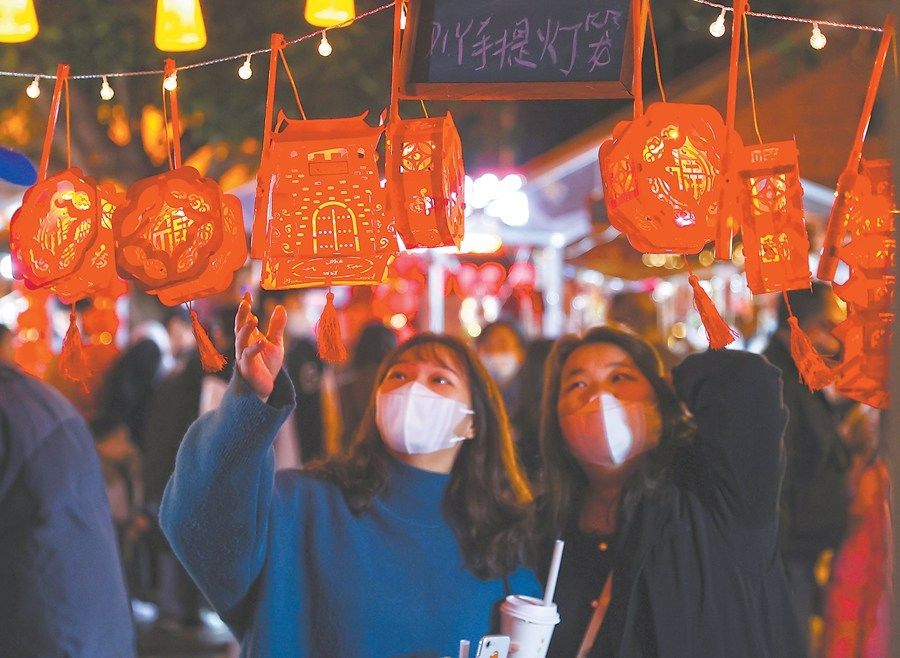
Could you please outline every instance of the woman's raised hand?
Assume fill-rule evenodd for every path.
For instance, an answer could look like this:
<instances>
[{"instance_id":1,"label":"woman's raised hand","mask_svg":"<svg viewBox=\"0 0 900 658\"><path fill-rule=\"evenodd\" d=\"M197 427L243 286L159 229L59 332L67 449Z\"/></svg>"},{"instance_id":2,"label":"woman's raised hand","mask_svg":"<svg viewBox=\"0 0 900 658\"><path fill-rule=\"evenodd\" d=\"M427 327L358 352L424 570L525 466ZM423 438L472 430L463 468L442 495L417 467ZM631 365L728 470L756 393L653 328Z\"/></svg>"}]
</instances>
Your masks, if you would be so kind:
<instances>
[{"instance_id":1,"label":"woman's raised hand","mask_svg":"<svg viewBox=\"0 0 900 658\"><path fill-rule=\"evenodd\" d=\"M252 313L250 294L246 292L235 317L235 350L238 373L260 399L266 400L272 392L275 379L282 365L284 357L283 335L286 323L286 311L282 305L278 305L274 310L269 321L267 334L263 334L258 327L258 318Z\"/></svg>"}]
</instances>

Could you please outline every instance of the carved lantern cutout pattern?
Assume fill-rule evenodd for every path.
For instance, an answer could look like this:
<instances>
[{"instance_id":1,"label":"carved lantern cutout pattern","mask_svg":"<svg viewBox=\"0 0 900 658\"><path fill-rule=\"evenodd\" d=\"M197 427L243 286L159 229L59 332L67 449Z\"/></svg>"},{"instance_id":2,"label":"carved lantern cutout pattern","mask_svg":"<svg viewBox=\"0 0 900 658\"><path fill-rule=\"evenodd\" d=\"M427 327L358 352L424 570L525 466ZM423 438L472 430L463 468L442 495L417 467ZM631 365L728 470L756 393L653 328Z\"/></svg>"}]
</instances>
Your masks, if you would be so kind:
<instances>
[{"instance_id":1,"label":"carved lantern cutout pattern","mask_svg":"<svg viewBox=\"0 0 900 658\"><path fill-rule=\"evenodd\" d=\"M708 106L667 103L655 103L648 107L646 113L632 121L618 123L611 138L602 144L600 150L600 166L608 215L612 225L624 233L634 248L645 253L698 253L709 242L715 239L722 180L722 157L725 147L726 126L716 110ZM729 143L740 145L740 139L735 132Z\"/></svg>"},{"instance_id":2,"label":"carved lantern cutout pattern","mask_svg":"<svg viewBox=\"0 0 900 658\"><path fill-rule=\"evenodd\" d=\"M380 182L375 156L375 147L383 128L366 125L365 113L357 117L314 120L291 120L280 114L277 129L272 135L268 151L263 154L260 177L262 195L272 195L267 210L261 286L266 289L284 289L334 285L377 284L385 280L390 264L397 254L396 237L385 216L386 197Z\"/></svg>"},{"instance_id":3,"label":"carved lantern cutout pattern","mask_svg":"<svg viewBox=\"0 0 900 658\"><path fill-rule=\"evenodd\" d=\"M392 121L388 129L386 152L387 185L392 218L396 229L406 248L459 247L464 235L464 172L461 141L450 113L443 117L424 118Z\"/></svg>"},{"instance_id":4,"label":"carved lantern cutout pattern","mask_svg":"<svg viewBox=\"0 0 900 658\"><path fill-rule=\"evenodd\" d=\"M831 279L835 293L848 304L848 318L834 331L844 344L844 358L838 369L837 387L839 392L853 399L881 408L889 407L888 356L893 337L894 315L892 311L895 285L894 264L896 247L895 226L896 213L891 164L888 160L869 161L861 159L858 175L845 176L830 222L838 222L839 230L833 232L830 225L825 251L832 259L834 270L819 272Z\"/></svg>"},{"instance_id":5,"label":"carved lantern cutout pattern","mask_svg":"<svg viewBox=\"0 0 900 658\"><path fill-rule=\"evenodd\" d=\"M809 268L809 241L804 221L803 196L799 173L798 151L795 142L791 140L744 147L734 163L740 182L741 225L745 258L745 270L749 288L755 294L809 289L811 274Z\"/></svg>"}]
</instances>

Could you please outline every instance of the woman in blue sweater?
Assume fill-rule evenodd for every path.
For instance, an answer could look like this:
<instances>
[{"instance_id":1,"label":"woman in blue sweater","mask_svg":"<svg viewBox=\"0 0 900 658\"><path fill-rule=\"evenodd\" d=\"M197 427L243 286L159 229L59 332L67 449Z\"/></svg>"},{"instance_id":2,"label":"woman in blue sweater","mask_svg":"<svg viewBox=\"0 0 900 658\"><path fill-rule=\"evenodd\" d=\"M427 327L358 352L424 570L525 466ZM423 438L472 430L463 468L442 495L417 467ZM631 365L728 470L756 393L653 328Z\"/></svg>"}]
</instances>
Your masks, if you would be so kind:
<instances>
[{"instance_id":1,"label":"woman in blue sweater","mask_svg":"<svg viewBox=\"0 0 900 658\"><path fill-rule=\"evenodd\" d=\"M245 299L236 316L236 374L219 409L200 418L187 432L161 505L160 523L179 559L241 641L243 656L376 658L455 655L460 639L475 641L490 630L495 607L509 591L535 595L540 589L532 573L524 568L532 526L531 494L517 463L500 395L472 353L456 339L425 334L400 345L384 362L373 397L349 455L306 469L275 472L272 445L277 431L294 406L294 390L282 369L284 308L275 309L265 336Z\"/></svg>"}]
</instances>

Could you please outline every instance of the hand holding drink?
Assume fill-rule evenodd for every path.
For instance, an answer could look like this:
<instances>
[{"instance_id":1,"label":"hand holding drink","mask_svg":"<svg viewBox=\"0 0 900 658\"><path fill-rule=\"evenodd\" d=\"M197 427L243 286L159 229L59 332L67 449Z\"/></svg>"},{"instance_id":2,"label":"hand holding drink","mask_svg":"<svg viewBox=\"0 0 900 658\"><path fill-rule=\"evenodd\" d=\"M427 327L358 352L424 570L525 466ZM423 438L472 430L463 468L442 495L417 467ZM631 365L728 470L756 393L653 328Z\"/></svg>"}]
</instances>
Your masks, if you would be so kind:
<instances>
[{"instance_id":1,"label":"hand holding drink","mask_svg":"<svg viewBox=\"0 0 900 658\"><path fill-rule=\"evenodd\" d=\"M236 366L239 374L255 394L265 401L272 392L275 379L282 365L284 357L283 335L286 323L286 312L283 306L279 305L275 308L270 319L267 334L263 334L258 328L259 320L252 312L250 293L245 293L235 318L235 344Z\"/></svg>"}]
</instances>

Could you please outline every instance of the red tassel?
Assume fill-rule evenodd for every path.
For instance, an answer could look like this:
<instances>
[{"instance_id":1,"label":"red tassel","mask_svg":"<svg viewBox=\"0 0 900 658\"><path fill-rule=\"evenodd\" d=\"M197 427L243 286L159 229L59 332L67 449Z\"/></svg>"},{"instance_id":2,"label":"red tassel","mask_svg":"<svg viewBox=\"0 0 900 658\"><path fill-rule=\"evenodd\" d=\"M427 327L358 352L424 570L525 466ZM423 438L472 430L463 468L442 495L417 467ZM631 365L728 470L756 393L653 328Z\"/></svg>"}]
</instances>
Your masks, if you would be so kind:
<instances>
[{"instance_id":1,"label":"red tassel","mask_svg":"<svg viewBox=\"0 0 900 658\"><path fill-rule=\"evenodd\" d=\"M190 313L193 333L195 337L202 367L205 372L218 372L224 369L227 360L216 348L212 342L208 334L202 325L196 312L190 307Z\"/></svg>"},{"instance_id":2,"label":"red tassel","mask_svg":"<svg viewBox=\"0 0 900 658\"><path fill-rule=\"evenodd\" d=\"M59 358L59 370L61 374L71 381L84 383L91 374L84 355L82 339L76 320L76 313L74 307L70 313L70 323L64 338Z\"/></svg>"},{"instance_id":3,"label":"red tassel","mask_svg":"<svg viewBox=\"0 0 900 658\"><path fill-rule=\"evenodd\" d=\"M835 374L816 351L809 338L802 329L797 318L792 315L788 319L791 328L790 343L790 349L793 360L797 367L802 381L808 386L811 391L816 391L826 387L834 381Z\"/></svg>"},{"instance_id":4,"label":"red tassel","mask_svg":"<svg viewBox=\"0 0 900 658\"><path fill-rule=\"evenodd\" d=\"M329 291L326 296L326 303L317 326L318 352L320 357L328 363L341 363L347 360L348 356L347 351L342 339L340 327L336 309L333 303L334 295Z\"/></svg>"},{"instance_id":5,"label":"red tassel","mask_svg":"<svg viewBox=\"0 0 900 658\"><path fill-rule=\"evenodd\" d=\"M694 305L698 312L702 323L707 333L711 349L722 349L733 342L737 338L737 334L724 322L711 299L702 287L695 274L690 274L689 281L694 293Z\"/></svg>"}]
</instances>

